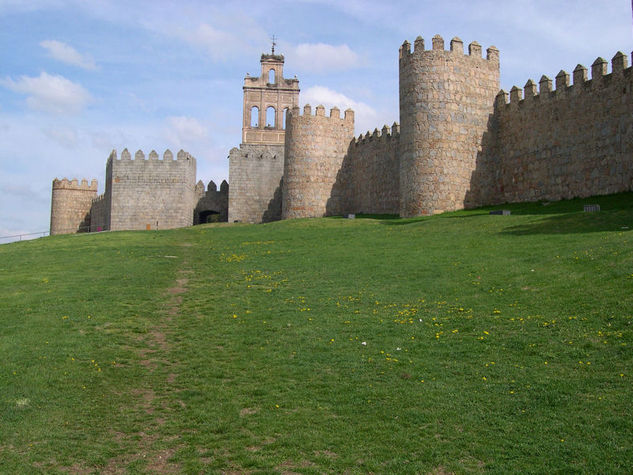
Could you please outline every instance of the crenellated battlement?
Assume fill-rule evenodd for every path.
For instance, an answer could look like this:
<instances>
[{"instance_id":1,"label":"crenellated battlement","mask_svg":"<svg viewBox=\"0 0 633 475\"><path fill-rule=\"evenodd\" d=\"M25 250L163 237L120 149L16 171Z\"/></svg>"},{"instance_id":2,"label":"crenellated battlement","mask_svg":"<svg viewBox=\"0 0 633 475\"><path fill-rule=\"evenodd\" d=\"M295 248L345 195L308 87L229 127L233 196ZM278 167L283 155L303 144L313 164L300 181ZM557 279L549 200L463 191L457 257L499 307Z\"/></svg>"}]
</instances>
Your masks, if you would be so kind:
<instances>
[{"instance_id":1,"label":"crenellated battlement","mask_svg":"<svg viewBox=\"0 0 633 475\"><path fill-rule=\"evenodd\" d=\"M181 149L178 153L175 160L172 152L168 149L166 149L161 159L155 150L152 150L147 157L143 151L141 150L136 151L133 158L126 147L121 153L120 159L117 155L117 152L114 148L108 158L108 162L116 161L119 162L131 161L144 162L163 162L167 163L177 161L187 161L195 163L195 157Z\"/></svg>"},{"instance_id":2,"label":"crenellated battlement","mask_svg":"<svg viewBox=\"0 0 633 475\"><path fill-rule=\"evenodd\" d=\"M80 183L78 179L74 178L70 180L66 178L59 179L55 178L52 183L53 190L74 190L97 191L98 183L96 179L92 179L90 184L87 179L82 179Z\"/></svg>"},{"instance_id":3,"label":"crenellated battlement","mask_svg":"<svg viewBox=\"0 0 633 475\"><path fill-rule=\"evenodd\" d=\"M307 119L312 118L327 118L334 121L354 122L354 111L351 109L346 109L342 118L338 107L332 107L329 112L329 116L325 116L325 107L321 105L316 106L314 115L312 112L312 107L310 104L306 104L303 108L303 112L297 105L290 110L290 114L295 121L299 118Z\"/></svg>"},{"instance_id":4,"label":"crenellated battlement","mask_svg":"<svg viewBox=\"0 0 633 475\"><path fill-rule=\"evenodd\" d=\"M618 80L632 75L632 68L628 66L628 57L621 52L617 52L611 60L611 73L608 73L608 62L599 56L591 65L591 79L588 78L588 68L580 64L575 67L571 76L567 71L562 70L556 75L554 83L549 77L543 75L539 81L538 92L536 83L530 78L523 88L513 86L509 94L504 90L500 90L496 98L495 104L497 108L517 106L523 103L536 100L542 101L565 95L586 92L592 93Z\"/></svg>"},{"instance_id":5,"label":"crenellated battlement","mask_svg":"<svg viewBox=\"0 0 633 475\"><path fill-rule=\"evenodd\" d=\"M425 56L437 56L438 54L466 56L476 60L485 60L482 57L482 47L478 42L474 41L468 45L468 53L464 54L464 43L460 38L454 37L450 42L450 48L446 51L444 40L440 35L435 35L432 39L432 48L429 50L425 49L425 40L420 35L416 38L413 44L413 51L409 41L405 40L399 50L399 55L400 61L408 61ZM486 51L486 60L498 66L499 60L499 50L494 46L490 46Z\"/></svg>"},{"instance_id":6,"label":"crenellated battlement","mask_svg":"<svg viewBox=\"0 0 633 475\"><path fill-rule=\"evenodd\" d=\"M388 140L395 140L399 139L400 133L400 127L398 123L394 122L391 127L384 125L381 130L375 129L370 133L369 131L364 134L359 135L358 137L354 139L354 143L357 147L361 144L368 143L379 140L385 141Z\"/></svg>"},{"instance_id":7,"label":"crenellated battlement","mask_svg":"<svg viewBox=\"0 0 633 475\"><path fill-rule=\"evenodd\" d=\"M106 201L107 201L107 196L104 194L102 194L97 196L92 200L92 204L95 205L100 205Z\"/></svg>"}]
</instances>

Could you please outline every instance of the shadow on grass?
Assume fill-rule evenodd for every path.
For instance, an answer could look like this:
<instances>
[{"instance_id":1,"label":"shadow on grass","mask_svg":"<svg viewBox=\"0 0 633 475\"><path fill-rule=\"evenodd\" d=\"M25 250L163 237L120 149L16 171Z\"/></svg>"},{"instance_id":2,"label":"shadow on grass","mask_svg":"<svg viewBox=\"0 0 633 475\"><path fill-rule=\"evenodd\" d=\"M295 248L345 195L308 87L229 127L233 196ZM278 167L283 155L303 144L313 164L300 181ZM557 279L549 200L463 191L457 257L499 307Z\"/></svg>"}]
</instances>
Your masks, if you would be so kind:
<instances>
[{"instance_id":1,"label":"shadow on grass","mask_svg":"<svg viewBox=\"0 0 633 475\"><path fill-rule=\"evenodd\" d=\"M556 234L590 233L595 232L629 232L633 226L633 209L625 211L602 211L598 213L587 213L579 212L564 214L550 216L537 221L508 227L500 234L513 235Z\"/></svg>"},{"instance_id":2,"label":"shadow on grass","mask_svg":"<svg viewBox=\"0 0 633 475\"><path fill-rule=\"evenodd\" d=\"M555 202L548 202L544 201L525 203L518 203L490 206L469 210L461 210L435 215L402 218L394 214L356 214L354 219L369 219L376 220L385 225L398 226L413 224L427 221L431 219L460 219L487 216L494 210L511 210L511 216L549 216L544 219L514 226L505 229L502 233L519 235L536 234L578 233L612 231L625 231L633 227L633 192L627 192L610 195L580 198ZM588 204L599 204L601 211L597 213L585 213L583 207ZM334 216L329 219L349 219L344 216ZM500 215L497 219L506 219Z\"/></svg>"},{"instance_id":3,"label":"shadow on grass","mask_svg":"<svg viewBox=\"0 0 633 475\"><path fill-rule=\"evenodd\" d=\"M372 219L379 220L380 224L396 226L400 226L405 225L423 222L428 220L431 216L422 216L407 218L402 218L398 215L392 214L377 214L373 215L369 214L367 215L356 215L361 219Z\"/></svg>"},{"instance_id":4,"label":"shadow on grass","mask_svg":"<svg viewBox=\"0 0 633 475\"><path fill-rule=\"evenodd\" d=\"M543 201L524 203L507 204L480 208L472 211L482 211L487 213L492 210L510 209L513 215L544 215L583 212L584 205L595 204L600 205L601 211L606 211L629 210L633 209L633 193L631 192L617 194L584 198L578 198L554 202Z\"/></svg>"},{"instance_id":5,"label":"shadow on grass","mask_svg":"<svg viewBox=\"0 0 633 475\"><path fill-rule=\"evenodd\" d=\"M395 214L356 214L354 219L368 219L375 220L380 222L380 224L397 226L410 224L417 223L428 220L432 216L423 216L408 218L400 218L400 216ZM345 216L333 216L328 219L350 219Z\"/></svg>"}]
</instances>

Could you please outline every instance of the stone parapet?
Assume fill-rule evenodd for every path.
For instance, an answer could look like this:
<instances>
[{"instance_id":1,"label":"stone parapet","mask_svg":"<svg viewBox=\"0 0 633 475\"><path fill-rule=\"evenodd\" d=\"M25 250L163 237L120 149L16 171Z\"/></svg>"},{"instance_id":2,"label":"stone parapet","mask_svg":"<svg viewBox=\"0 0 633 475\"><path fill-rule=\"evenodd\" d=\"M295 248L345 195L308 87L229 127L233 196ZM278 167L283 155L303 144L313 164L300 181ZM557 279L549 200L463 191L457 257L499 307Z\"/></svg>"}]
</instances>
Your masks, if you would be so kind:
<instances>
[{"instance_id":1,"label":"stone parapet","mask_svg":"<svg viewBox=\"0 0 633 475\"><path fill-rule=\"evenodd\" d=\"M509 98L505 91L500 91L495 104L495 143L489 154L494 156L493 166L485 171L494 177L495 192L488 202L517 202L543 200L558 200L628 191L633 187L633 86L633 68L628 67L627 57L619 51L612 59L612 72L608 74L606 61L599 57L592 65L592 77L588 80L587 67L577 65L573 73L573 85L569 83L569 74L564 71L558 72L555 91L551 86L551 80L545 76L541 77L539 93L535 91L532 81L528 81L523 93L515 86Z\"/></svg>"}]
</instances>

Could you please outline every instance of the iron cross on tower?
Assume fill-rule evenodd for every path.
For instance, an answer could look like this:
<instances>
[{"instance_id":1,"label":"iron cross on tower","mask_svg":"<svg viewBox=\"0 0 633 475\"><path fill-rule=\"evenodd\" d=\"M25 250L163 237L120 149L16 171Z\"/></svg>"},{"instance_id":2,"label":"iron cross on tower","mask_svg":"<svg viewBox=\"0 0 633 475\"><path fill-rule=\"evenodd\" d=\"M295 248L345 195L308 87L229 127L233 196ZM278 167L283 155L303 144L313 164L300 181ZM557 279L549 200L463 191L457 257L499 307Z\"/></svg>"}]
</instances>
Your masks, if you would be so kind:
<instances>
[{"instance_id":1,"label":"iron cross on tower","mask_svg":"<svg viewBox=\"0 0 633 475\"><path fill-rule=\"evenodd\" d=\"M271 40L272 38L272 47L271 52L273 56L275 53L276 39L277 39L275 35L273 33Z\"/></svg>"}]
</instances>

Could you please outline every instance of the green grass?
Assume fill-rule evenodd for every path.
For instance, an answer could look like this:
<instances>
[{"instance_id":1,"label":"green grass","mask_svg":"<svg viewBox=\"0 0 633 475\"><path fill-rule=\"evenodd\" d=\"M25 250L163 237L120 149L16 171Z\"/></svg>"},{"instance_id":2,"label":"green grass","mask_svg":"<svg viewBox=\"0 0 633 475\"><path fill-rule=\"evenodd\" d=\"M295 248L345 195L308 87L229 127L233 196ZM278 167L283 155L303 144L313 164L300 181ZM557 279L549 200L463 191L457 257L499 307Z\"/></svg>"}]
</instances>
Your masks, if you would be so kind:
<instances>
[{"instance_id":1,"label":"green grass","mask_svg":"<svg viewBox=\"0 0 633 475\"><path fill-rule=\"evenodd\" d=\"M633 465L633 234L633 193L558 203L506 205L512 216L490 216L490 208L411 219L386 216L297 220L259 225L207 225L174 231L110 233L58 236L0 246L0 473L154 473L158 472L343 473L627 473ZM600 203L601 213L582 213L582 203Z\"/></svg>"}]
</instances>

